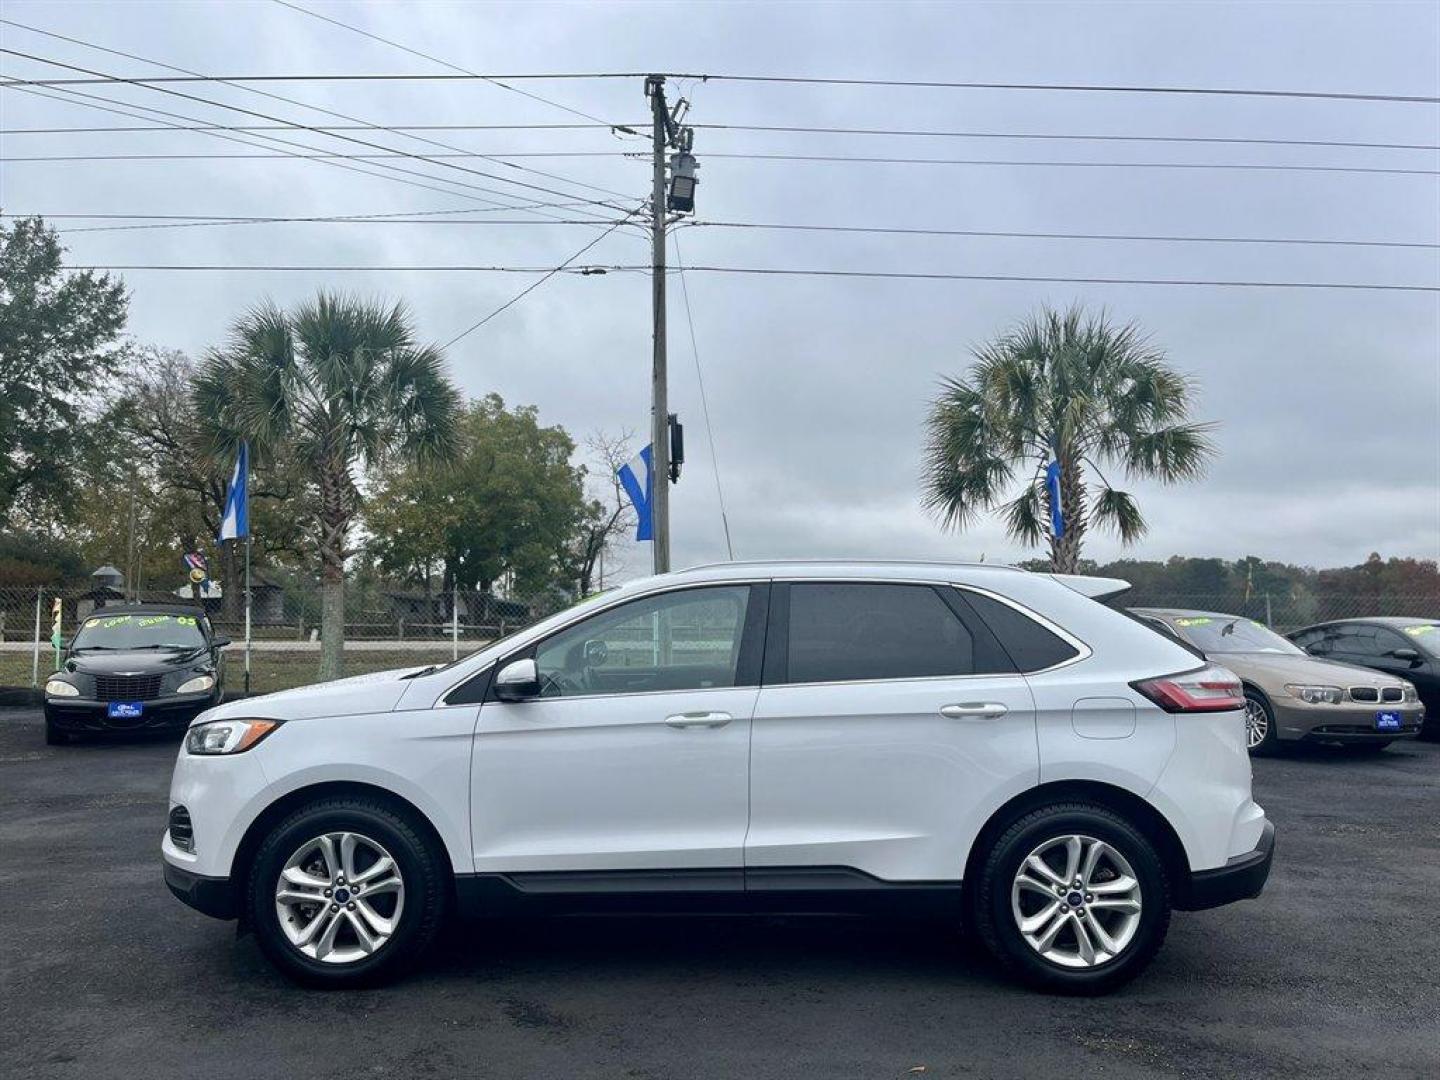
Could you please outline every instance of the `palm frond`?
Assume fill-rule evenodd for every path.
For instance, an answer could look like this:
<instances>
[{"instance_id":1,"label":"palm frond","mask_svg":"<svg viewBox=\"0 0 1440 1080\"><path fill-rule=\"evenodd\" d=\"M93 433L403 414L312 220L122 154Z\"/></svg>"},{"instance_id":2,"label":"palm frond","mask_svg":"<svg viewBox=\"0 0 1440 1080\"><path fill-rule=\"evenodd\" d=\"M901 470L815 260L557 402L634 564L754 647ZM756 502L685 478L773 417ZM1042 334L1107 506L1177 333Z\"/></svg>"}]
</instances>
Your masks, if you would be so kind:
<instances>
[{"instance_id":1,"label":"palm frond","mask_svg":"<svg viewBox=\"0 0 1440 1080\"><path fill-rule=\"evenodd\" d=\"M1198 479L1218 450L1209 435L1215 425L1204 423L1179 423L1148 431L1134 433L1129 437L1125 458L1127 472L1134 477L1153 477L1167 483Z\"/></svg>"},{"instance_id":2,"label":"palm frond","mask_svg":"<svg viewBox=\"0 0 1440 1080\"><path fill-rule=\"evenodd\" d=\"M1145 534L1147 526L1131 494L1103 485L1094 500L1089 519L1093 526L1114 532L1123 543L1132 543Z\"/></svg>"}]
</instances>

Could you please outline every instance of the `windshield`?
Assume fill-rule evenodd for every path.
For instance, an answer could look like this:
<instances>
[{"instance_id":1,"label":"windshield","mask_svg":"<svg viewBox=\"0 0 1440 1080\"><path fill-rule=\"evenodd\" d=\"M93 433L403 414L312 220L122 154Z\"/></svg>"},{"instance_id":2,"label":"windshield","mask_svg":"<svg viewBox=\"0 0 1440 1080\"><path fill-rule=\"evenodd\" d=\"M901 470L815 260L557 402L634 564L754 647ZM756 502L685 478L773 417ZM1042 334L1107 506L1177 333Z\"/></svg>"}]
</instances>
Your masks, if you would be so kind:
<instances>
[{"instance_id":1,"label":"windshield","mask_svg":"<svg viewBox=\"0 0 1440 1080\"><path fill-rule=\"evenodd\" d=\"M72 648L76 650L97 649L118 650L179 648L189 649L205 647L205 639L195 616L157 613L138 613L118 615L97 615L86 619L74 639Z\"/></svg>"},{"instance_id":2,"label":"windshield","mask_svg":"<svg viewBox=\"0 0 1440 1080\"><path fill-rule=\"evenodd\" d=\"M1181 616L1169 620L1180 635L1207 654L1220 653L1273 653L1289 655L1305 655L1303 650L1258 622L1241 617L1219 616Z\"/></svg>"},{"instance_id":3,"label":"windshield","mask_svg":"<svg viewBox=\"0 0 1440 1080\"><path fill-rule=\"evenodd\" d=\"M1413 642L1416 648L1431 655L1440 656L1440 623L1425 623L1401 627L1402 632Z\"/></svg>"}]
</instances>

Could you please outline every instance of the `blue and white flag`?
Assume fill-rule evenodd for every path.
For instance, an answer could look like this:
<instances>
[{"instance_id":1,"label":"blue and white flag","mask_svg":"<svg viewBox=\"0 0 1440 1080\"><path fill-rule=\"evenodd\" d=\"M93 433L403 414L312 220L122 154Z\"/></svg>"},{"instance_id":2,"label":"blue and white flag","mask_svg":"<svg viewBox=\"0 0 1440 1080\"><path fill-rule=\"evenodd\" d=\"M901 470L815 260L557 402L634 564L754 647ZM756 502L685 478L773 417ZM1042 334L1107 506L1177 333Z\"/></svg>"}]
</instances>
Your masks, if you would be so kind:
<instances>
[{"instance_id":1,"label":"blue and white flag","mask_svg":"<svg viewBox=\"0 0 1440 1080\"><path fill-rule=\"evenodd\" d=\"M219 541L248 537L248 443L240 442L238 449L234 471L229 486L218 534Z\"/></svg>"},{"instance_id":2,"label":"blue and white flag","mask_svg":"<svg viewBox=\"0 0 1440 1080\"><path fill-rule=\"evenodd\" d=\"M651 445L647 445L628 463L620 467L617 474L636 511L637 517L636 541L653 540L653 522L651 506L651 494L653 487L653 466Z\"/></svg>"},{"instance_id":3,"label":"blue and white flag","mask_svg":"<svg viewBox=\"0 0 1440 1080\"><path fill-rule=\"evenodd\" d=\"M1049 498L1051 528L1052 534L1056 539L1063 538L1065 531L1065 522L1063 512L1061 492L1061 466L1059 460L1052 460L1045 469L1045 482Z\"/></svg>"}]
</instances>

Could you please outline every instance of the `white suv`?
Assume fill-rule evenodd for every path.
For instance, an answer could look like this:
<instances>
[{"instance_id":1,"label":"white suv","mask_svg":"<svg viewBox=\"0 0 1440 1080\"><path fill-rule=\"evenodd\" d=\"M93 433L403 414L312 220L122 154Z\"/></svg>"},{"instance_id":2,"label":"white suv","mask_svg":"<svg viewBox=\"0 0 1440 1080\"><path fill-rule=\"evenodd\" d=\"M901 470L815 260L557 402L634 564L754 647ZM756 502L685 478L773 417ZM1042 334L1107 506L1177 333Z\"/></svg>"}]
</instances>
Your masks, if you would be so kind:
<instances>
[{"instance_id":1,"label":"white suv","mask_svg":"<svg viewBox=\"0 0 1440 1080\"><path fill-rule=\"evenodd\" d=\"M167 885L189 905L252 928L272 962L300 981L324 985L378 981L415 959L447 914L593 910L905 911L964 920L1013 973L1045 988L1097 993L1134 977L1158 951L1173 908L1198 909L1258 895L1270 870L1274 829L1252 797L1240 682L1168 638L1089 597L1124 583L1054 577L990 565L808 562L709 566L640 581L583 603L447 667L365 676L223 705L198 717L176 762L163 853Z\"/></svg>"}]
</instances>

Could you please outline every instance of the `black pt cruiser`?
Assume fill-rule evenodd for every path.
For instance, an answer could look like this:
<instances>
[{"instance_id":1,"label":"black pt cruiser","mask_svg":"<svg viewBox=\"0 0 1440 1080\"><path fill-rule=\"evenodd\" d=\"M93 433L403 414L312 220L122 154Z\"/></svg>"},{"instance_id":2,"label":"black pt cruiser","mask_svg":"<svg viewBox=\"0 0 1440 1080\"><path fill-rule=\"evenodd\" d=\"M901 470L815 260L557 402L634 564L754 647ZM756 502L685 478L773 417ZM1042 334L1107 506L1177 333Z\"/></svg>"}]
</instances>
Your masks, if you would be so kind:
<instances>
[{"instance_id":1,"label":"black pt cruiser","mask_svg":"<svg viewBox=\"0 0 1440 1080\"><path fill-rule=\"evenodd\" d=\"M215 635L207 615L197 607L146 604L103 607L85 618L66 649L60 668L45 682L44 694L46 742L54 746L84 732L181 729L200 712L219 702L223 691L223 669L220 652L230 639Z\"/></svg>"}]
</instances>

